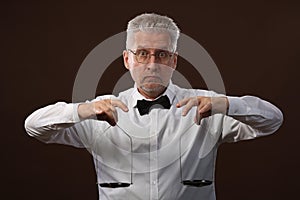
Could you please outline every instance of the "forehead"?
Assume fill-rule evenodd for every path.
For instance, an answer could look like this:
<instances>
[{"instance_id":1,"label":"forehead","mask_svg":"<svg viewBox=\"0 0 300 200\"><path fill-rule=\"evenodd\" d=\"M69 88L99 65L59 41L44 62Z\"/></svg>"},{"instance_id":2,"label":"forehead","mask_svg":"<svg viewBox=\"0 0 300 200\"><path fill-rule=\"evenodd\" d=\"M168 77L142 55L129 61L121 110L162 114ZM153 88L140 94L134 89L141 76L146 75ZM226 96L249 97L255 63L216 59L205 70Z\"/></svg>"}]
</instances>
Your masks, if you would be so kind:
<instances>
[{"instance_id":1,"label":"forehead","mask_svg":"<svg viewBox=\"0 0 300 200\"><path fill-rule=\"evenodd\" d=\"M170 49L171 47L171 41L170 36L168 33L164 32L156 33L158 32L138 32L134 34L134 47L137 48L146 48L165 49Z\"/></svg>"}]
</instances>

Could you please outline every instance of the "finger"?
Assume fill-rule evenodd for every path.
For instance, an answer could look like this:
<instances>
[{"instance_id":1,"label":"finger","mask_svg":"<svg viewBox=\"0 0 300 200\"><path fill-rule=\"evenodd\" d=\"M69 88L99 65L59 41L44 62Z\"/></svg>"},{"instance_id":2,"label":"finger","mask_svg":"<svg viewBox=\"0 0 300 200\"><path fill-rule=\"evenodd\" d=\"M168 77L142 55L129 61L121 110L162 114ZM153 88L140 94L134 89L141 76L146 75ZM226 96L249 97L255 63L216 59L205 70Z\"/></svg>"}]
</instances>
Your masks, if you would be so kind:
<instances>
[{"instance_id":1,"label":"finger","mask_svg":"<svg viewBox=\"0 0 300 200\"><path fill-rule=\"evenodd\" d=\"M210 116L212 104L210 103L209 103L202 101L199 106L198 105L197 112L195 118L195 123L199 125L200 125L201 120L206 117Z\"/></svg>"},{"instance_id":2,"label":"finger","mask_svg":"<svg viewBox=\"0 0 300 200\"><path fill-rule=\"evenodd\" d=\"M110 125L115 126L116 124L116 122L114 118L113 117L109 117L109 116L105 114L107 113L101 113L103 114L98 114L97 117L97 119L101 121L105 121L109 123Z\"/></svg>"},{"instance_id":3,"label":"finger","mask_svg":"<svg viewBox=\"0 0 300 200\"><path fill-rule=\"evenodd\" d=\"M194 117L194 122L198 125L200 125L202 117L201 119L201 115L196 114L195 119Z\"/></svg>"},{"instance_id":4,"label":"finger","mask_svg":"<svg viewBox=\"0 0 300 200\"><path fill-rule=\"evenodd\" d=\"M107 100L106 103L107 108L108 106L108 113L107 113L109 117L109 120L111 120L116 123L118 120L117 110L116 109L114 105L113 104L113 100L109 99L111 100Z\"/></svg>"},{"instance_id":5,"label":"finger","mask_svg":"<svg viewBox=\"0 0 300 200\"><path fill-rule=\"evenodd\" d=\"M99 103L100 105L99 101L97 102L93 102L92 106L93 104L93 111L95 115L100 114L104 113L103 112L103 111L100 106Z\"/></svg>"},{"instance_id":6,"label":"finger","mask_svg":"<svg viewBox=\"0 0 300 200\"><path fill-rule=\"evenodd\" d=\"M212 105L211 103L208 103L204 105L200 105L199 108L199 112L198 110L199 114L201 114L211 111Z\"/></svg>"},{"instance_id":7,"label":"finger","mask_svg":"<svg viewBox=\"0 0 300 200\"><path fill-rule=\"evenodd\" d=\"M201 115L199 111L201 109L200 106L201 106L200 104L197 108L196 113L194 120L194 122L198 125L200 125L201 119Z\"/></svg>"},{"instance_id":8,"label":"finger","mask_svg":"<svg viewBox=\"0 0 300 200\"><path fill-rule=\"evenodd\" d=\"M199 112L197 112L194 118L194 122L198 125L200 125L200 120L201 122L200 115L197 113Z\"/></svg>"},{"instance_id":9,"label":"finger","mask_svg":"<svg viewBox=\"0 0 300 200\"><path fill-rule=\"evenodd\" d=\"M95 105L96 115L98 120L102 120L106 121L112 125L115 125L118 120L117 116L117 112L115 108L111 103L111 100L103 100L99 102Z\"/></svg>"},{"instance_id":10,"label":"finger","mask_svg":"<svg viewBox=\"0 0 300 200\"><path fill-rule=\"evenodd\" d=\"M178 108L182 107L182 106L187 104L190 98L185 98L181 100L176 104L177 109Z\"/></svg>"},{"instance_id":11,"label":"finger","mask_svg":"<svg viewBox=\"0 0 300 200\"><path fill-rule=\"evenodd\" d=\"M193 106L197 106L198 105L198 101L197 97L192 97L194 98L189 98L189 101L186 103L182 112L182 116L186 116L190 110L191 110Z\"/></svg>"},{"instance_id":12,"label":"finger","mask_svg":"<svg viewBox=\"0 0 300 200\"><path fill-rule=\"evenodd\" d=\"M128 112L129 109L128 109L127 105L120 100L116 100L118 99L114 100L111 100L111 104L115 107L117 107L124 111L124 112Z\"/></svg>"},{"instance_id":13,"label":"finger","mask_svg":"<svg viewBox=\"0 0 300 200\"><path fill-rule=\"evenodd\" d=\"M199 110L200 108L199 106L196 111L196 116L195 114L194 122L198 125L200 125L201 117Z\"/></svg>"}]
</instances>

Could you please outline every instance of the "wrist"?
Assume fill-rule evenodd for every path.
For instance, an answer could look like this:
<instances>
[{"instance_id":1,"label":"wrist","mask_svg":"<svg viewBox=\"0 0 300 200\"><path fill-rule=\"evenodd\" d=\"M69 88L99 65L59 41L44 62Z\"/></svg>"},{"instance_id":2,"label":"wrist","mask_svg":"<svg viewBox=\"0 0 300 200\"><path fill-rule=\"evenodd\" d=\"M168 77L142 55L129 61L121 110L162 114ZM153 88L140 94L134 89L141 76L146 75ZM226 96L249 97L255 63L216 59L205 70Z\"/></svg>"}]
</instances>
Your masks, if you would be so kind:
<instances>
[{"instance_id":1,"label":"wrist","mask_svg":"<svg viewBox=\"0 0 300 200\"><path fill-rule=\"evenodd\" d=\"M83 103L78 105L78 115L81 121L82 120L94 118L92 117L96 115L95 114L93 107L94 109L93 103Z\"/></svg>"}]
</instances>

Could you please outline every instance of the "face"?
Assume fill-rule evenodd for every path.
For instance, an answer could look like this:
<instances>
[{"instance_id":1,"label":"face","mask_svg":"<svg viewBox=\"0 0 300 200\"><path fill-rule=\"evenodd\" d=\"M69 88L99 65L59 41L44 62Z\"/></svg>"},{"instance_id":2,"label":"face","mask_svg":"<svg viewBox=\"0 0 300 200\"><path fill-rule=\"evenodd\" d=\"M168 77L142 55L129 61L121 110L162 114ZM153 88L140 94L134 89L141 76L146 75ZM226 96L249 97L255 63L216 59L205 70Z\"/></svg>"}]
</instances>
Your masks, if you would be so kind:
<instances>
[{"instance_id":1,"label":"face","mask_svg":"<svg viewBox=\"0 0 300 200\"><path fill-rule=\"evenodd\" d=\"M177 63L177 54L174 54L171 49L171 42L169 34L164 32L160 33L138 32L134 34L134 42L131 46L130 51L123 51L123 57L125 66L130 72L133 79L136 83L139 90L144 96L155 97L159 95L164 91L170 80Z\"/></svg>"}]
</instances>

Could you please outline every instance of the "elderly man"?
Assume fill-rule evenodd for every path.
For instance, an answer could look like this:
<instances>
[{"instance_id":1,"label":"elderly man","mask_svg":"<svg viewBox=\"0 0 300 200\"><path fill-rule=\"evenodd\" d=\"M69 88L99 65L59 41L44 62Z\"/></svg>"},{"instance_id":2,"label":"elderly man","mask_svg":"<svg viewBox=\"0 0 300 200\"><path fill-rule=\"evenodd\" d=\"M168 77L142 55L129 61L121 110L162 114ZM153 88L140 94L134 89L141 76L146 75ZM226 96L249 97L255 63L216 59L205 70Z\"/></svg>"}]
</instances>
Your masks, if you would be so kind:
<instances>
[{"instance_id":1,"label":"elderly man","mask_svg":"<svg viewBox=\"0 0 300 200\"><path fill-rule=\"evenodd\" d=\"M30 115L25 122L25 128L29 135L47 143L59 143L88 149L93 156L97 175L100 199L179 199L184 200L198 199L211 200L215 199L214 176L214 171L217 149L219 145L225 142L233 142L255 138L273 133L281 126L283 118L281 111L270 103L253 96L233 97L218 94L214 92L200 89L183 89L173 84L171 80L173 72L176 68L178 55L176 49L180 31L175 23L170 18L152 13L140 15L128 22L126 48L123 53L124 65L130 72L135 83L134 87L122 92L116 97L112 95L100 96L93 100L82 103L67 103L61 102L41 108Z\"/></svg>"}]
</instances>

